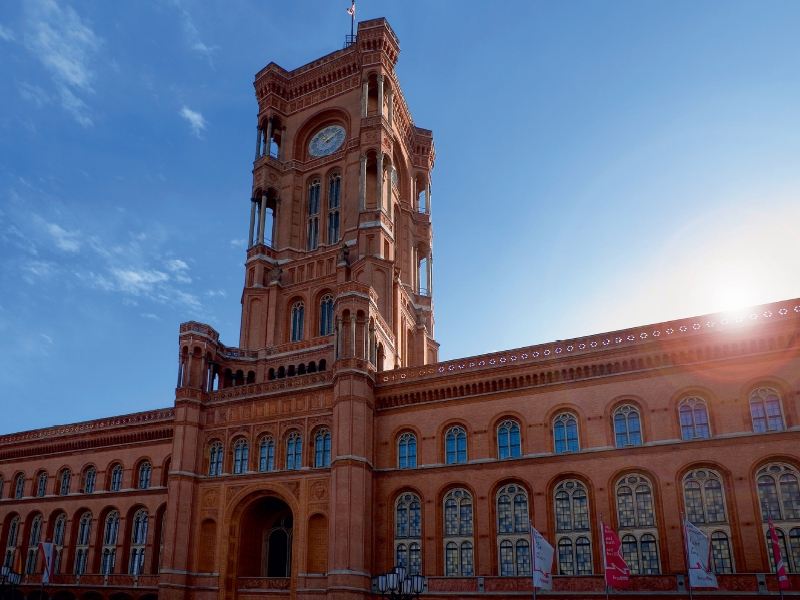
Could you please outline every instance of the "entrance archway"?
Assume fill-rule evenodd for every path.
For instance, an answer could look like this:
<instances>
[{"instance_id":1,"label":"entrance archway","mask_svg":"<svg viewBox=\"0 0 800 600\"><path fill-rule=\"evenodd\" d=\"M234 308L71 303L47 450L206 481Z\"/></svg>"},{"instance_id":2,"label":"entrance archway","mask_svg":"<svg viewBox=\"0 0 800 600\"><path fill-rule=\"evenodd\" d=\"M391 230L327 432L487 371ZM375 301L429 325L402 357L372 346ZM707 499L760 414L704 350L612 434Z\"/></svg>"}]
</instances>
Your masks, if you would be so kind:
<instances>
[{"instance_id":1,"label":"entrance archway","mask_svg":"<svg viewBox=\"0 0 800 600\"><path fill-rule=\"evenodd\" d=\"M238 560L238 577L283 578L290 578L292 573L293 530L294 526L292 511L286 503L275 497L264 497L253 502L243 513L240 526L241 536Z\"/></svg>"}]
</instances>

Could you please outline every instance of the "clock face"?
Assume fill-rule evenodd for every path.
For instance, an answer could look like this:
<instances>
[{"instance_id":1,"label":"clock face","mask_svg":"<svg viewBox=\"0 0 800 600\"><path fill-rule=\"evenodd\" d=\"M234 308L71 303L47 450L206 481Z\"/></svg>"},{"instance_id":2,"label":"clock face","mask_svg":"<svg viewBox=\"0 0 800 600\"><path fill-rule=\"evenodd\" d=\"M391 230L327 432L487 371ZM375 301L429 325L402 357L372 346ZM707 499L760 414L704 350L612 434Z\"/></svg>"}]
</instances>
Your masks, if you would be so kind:
<instances>
[{"instance_id":1,"label":"clock face","mask_svg":"<svg viewBox=\"0 0 800 600\"><path fill-rule=\"evenodd\" d=\"M309 154L314 157L321 157L329 155L333 153L341 147L345 139L346 134L343 127L336 125L331 125L321 130L314 136L309 144Z\"/></svg>"}]
</instances>

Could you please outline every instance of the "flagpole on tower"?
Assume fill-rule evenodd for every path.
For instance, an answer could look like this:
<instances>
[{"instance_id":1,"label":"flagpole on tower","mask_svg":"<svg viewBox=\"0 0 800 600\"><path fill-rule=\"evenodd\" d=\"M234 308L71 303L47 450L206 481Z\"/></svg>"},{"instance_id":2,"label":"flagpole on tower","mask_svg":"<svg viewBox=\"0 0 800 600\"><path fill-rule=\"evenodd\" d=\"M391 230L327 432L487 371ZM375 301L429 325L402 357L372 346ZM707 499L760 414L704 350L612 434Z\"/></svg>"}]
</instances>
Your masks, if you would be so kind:
<instances>
[{"instance_id":1,"label":"flagpole on tower","mask_svg":"<svg viewBox=\"0 0 800 600\"><path fill-rule=\"evenodd\" d=\"M354 35L355 13L355 0L352 0L351 11L351 40Z\"/></svg>"},{"instance_id":2,"label":"flagpole on tower","mask_svg":"<svg viewBox=\"0 0 800 600\"><path fill-rule=\"evenodd\" d=\"M690 600L693 600L690 571L691 568L689 560L688 539L686 532L686 527L684 514L681 510L681 527L684 549L684 555L687 569L686 578L686 584L688 587Z\"/></svg>"}]
</instances>

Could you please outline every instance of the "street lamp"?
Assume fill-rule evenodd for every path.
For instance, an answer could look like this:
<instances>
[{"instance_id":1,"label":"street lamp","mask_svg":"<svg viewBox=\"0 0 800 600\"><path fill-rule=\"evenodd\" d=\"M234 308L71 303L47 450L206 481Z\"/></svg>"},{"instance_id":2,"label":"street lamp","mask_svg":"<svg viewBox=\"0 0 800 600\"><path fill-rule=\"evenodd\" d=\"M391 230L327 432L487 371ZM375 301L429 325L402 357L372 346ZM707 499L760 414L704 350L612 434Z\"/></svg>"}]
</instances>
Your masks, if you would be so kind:
<instances>
[{"instance_id":1,"label":"street lamp","mask_svg":"<svg viewBox=\"0 0 800 600\"><path fill-rule=\"evenodd\" d=\"M418 597L424 590L425 578L420 575L415 575L407 576L407 569L402 566L397 566L390 572L380 575L373 580L374 583L382 597L386 597L390 600L411 600Z\"/></svg>"}]
</instances>

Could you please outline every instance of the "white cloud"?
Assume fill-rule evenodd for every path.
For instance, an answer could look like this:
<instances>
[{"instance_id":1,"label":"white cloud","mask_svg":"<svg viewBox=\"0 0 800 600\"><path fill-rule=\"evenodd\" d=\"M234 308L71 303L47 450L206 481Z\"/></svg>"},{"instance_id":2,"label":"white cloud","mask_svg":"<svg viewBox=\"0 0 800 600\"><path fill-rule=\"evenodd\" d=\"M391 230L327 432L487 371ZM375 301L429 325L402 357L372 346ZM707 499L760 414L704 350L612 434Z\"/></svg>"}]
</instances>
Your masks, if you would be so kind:
<instances>
[{"instance_id":1,"label":"white cloud","mask_svg":"<svg viewBox=\"0 0 800 600\"><path fill-rule=\"evenodd\" d=\"M53 341L51 337L47 335L43 334L40 334L41 337L45 339L48 343L52 345L53 343Z\"/></svg>"},{"instance_id":2,"label":"white cloud","mask_svg":"<svg viewBox=\"0 0 800 600\"><path fill-rule=\"evenodd\" d=\"M207 124L205 120L201 114L190 109L184 106L179 114L186 119L189 123L193 133L196 137L201 138L201 132L206 128Z\"/></svg>"},{"instance_id":3,"label":"white cloud","mask_svg":"<svg viewBox=\"0 0 800 600\"><path fill-rule=\"evenodd\" d=\"M79 231L70 232L55 224L49 223L46 226L48 231L55 239L55 243L60 249L71 252L76 252L80 249L81 243L79 239L80 233Z\"/></svg>"},{"instance_id":4,"label":"white cloud","mask_svg":"<svg viewBox=\"0 0 800 600\"><path fill-rule=\"evenodd\" d=\"M0 24L0 39L11 42L11 41L15 41L15 36L12 30Z\"/></svg>"},{"instance_id":5,"label":"white cloud","mask_svg":"<svg viewBox=\"0 0 800 600\"><path fill-rule=\"evenodd\" d=\"M173 259L165 262L166 265L169 270L173 272L178 272L183 271L188 269L188 265L184 261L177 259Z\"/></svg>"},{"instance_id":6,"label":"white cloud","mask_svg":"<svg viewBox=\"0 0 800 600\"><path fill-rule=\"evenodd\" d=\"M150 313L140 313L140 317L141 316L148 319L155 320L162 320L157 315Z\"/></svg>"},{"instance_id":7,"label":"white cloud","mask_svg":"<svg viewBox=\"0 0 800 600\"><path fill-rule=\"evenodd\" d=\"M235 239L230 241L230 245L233 247L244 247L246 243L245 240L241 239Z\"/></svg>"},{"instance_id":8,"label":"white cloud","mask_svg":"<svg viewBox=\"0 0 800 600\"><path fill-rule=\"evenodd\" d=\"M61 98L62 107L74 117L81 125L88 126L92 124L88 108L84 102L74 94L72 90L79 90L86 93L93 93L91 85L94 75L89 65L103 41L83 22L73 8L67 7L62 10L54 0L30 0L24 4L27 13L25 38L25 45L31 53L35 55L50 73Z\"/></svg>"},{"instance_id":9,"label":"white cloud","mask_svg":"<svg viewBox=\"0 0 800 600\"><path fill-rule=\"evenodd\" d=\"M41 87L23 82L20 86L20 94L24 99L34 102L38 108L40 108L51 100L48 95Z\"/></svg>"},{"instance_id":10,"label":"white cloud","mask_svg":"<svg viewBox=\"0 0 800 600\"><path fill-rule=\"evenodd\" d=\"M183 27L190 49L206 57L210 60L212 55L218 48L217 46L208 46L201 40L199 31L195 25L189 12L181 6L181 0L174 0L172 3L180 9L183 22Z\"/></svg>"},{"instance_id":11,"label":"white cloud","mask_svg":"<svg viewBox=\"0 0 800 600\"><path fill-rule=\"evenodd\" d=\"M221 290L209 290L204 294L210 297L218 296L225 297L226 297L226 295L225 291Z\"/></svg>"},{"instance_id":12,"label":"white cloud","mask_svg":"<svg viewBox=\"0 0 800 600\"><path fill-rule=\"evenodd\" d=\"M111 272L115 278L116 288L120 291L131 293L137 295L152 291L155 285L161 283L165 282L170 278L164 273L153 270L146 270L126 269L112 268Z\"/></svg>"}]
</instances>

